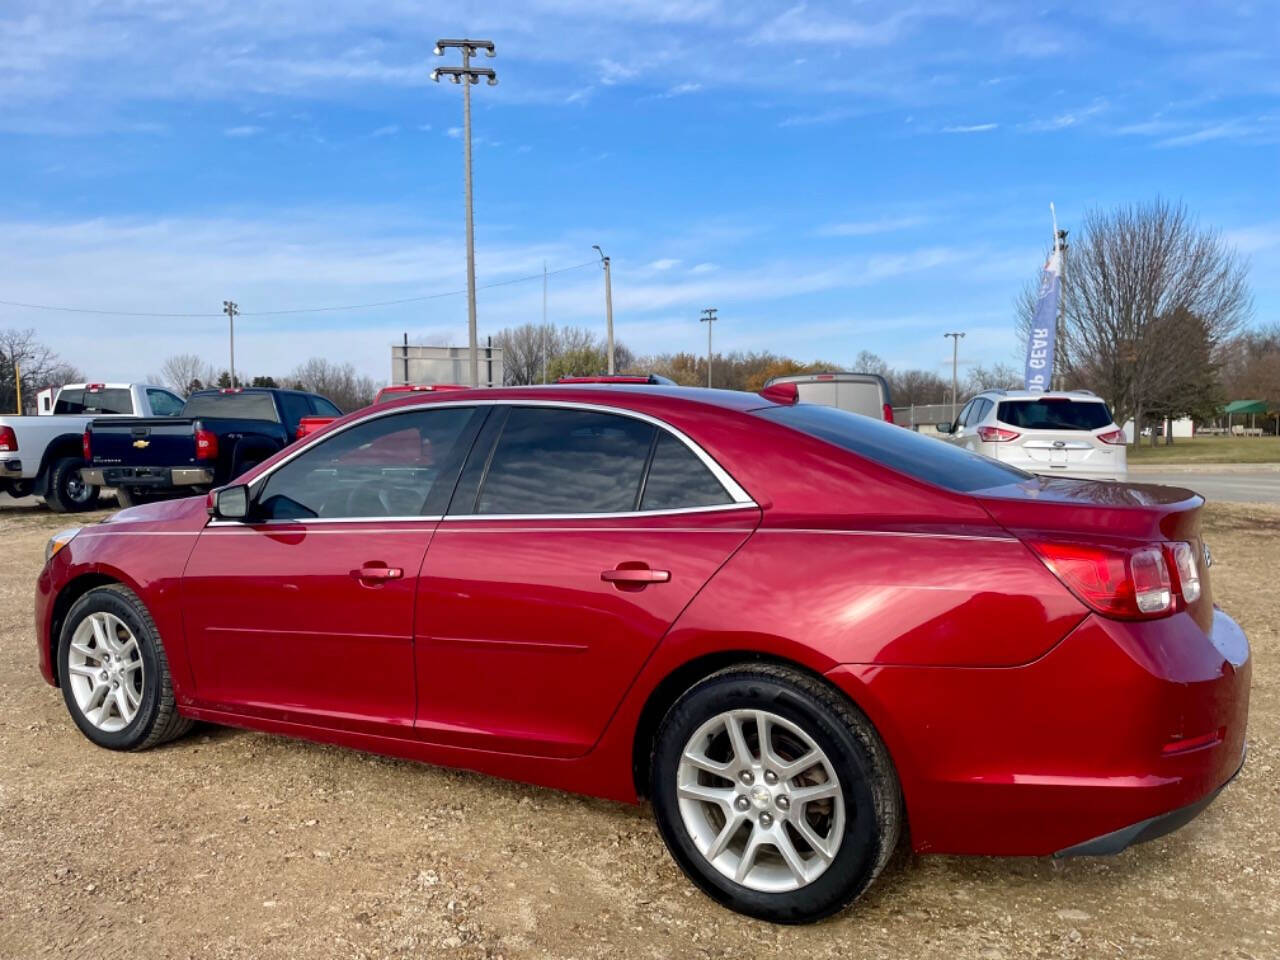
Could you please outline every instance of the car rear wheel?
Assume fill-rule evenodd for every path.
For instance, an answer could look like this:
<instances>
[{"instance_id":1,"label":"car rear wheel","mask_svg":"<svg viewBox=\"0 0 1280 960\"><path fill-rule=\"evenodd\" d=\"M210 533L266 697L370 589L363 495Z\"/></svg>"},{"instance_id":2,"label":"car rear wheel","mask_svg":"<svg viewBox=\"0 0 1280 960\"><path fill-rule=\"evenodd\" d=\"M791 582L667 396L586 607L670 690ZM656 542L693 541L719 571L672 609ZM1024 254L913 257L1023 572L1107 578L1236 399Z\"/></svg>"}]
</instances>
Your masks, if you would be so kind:
<instances>
[{"instance_id":1,"label":"car rear wheel","mask_svg":"<svg viewBox=\"0 0 1280 960\"><path fill-rule=\"evenodd\" d=\"M52 465L49 478L49 491L46 497L46 502L50 508L57 512L78 512L90 509L96 505L99 494L99 486L85 483L81 473L84 461L78 458L61 458Z\"/></svg>"},{"instance_id":2,"label":"car rear wheel","mask_svg":"<svg viewBox=\"0 0 1280 960\"><path fill-rule=\"evenodd\" d=\"M120 750L142 750L181 736L192 726L192 721L178 714L166 656L156 627L147 609L133 592L120 584L94 588L75 602L63 623L58 650L58 672L65 703L75 723L89 739L100 746Z\"/></svg>"},{"instance_id":3,"label":"car rear wheel","mask_svg":"<svg viewBox=\"0 0 1280 960\"><path fill-rule=\"evenodd\" d=\"M694 685L670 710L659 728L653 763L653 802L657 824L671 853L690 878L709 895L731 909L774 922L797 923L813 921L842 909L866 889L883 867L897 843L902 815L900 790L890 758L870 722L843 695L799 671L765 664L726 669Z\"/></svg>"}]
</instances>

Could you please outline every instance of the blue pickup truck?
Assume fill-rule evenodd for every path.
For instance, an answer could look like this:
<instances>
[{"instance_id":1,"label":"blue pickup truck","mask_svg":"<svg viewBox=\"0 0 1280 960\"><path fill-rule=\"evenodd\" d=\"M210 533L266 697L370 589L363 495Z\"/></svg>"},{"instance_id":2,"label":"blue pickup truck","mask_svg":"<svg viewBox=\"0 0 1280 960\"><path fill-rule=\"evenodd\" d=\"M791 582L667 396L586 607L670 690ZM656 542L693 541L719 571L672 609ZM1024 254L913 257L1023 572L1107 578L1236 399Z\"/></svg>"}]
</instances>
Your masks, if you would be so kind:
<instances>
[{"instance_id":1,"label":"blue pickup truck","mask_svg":"<svg viewBox=\"0 0 1280 960\"><path fill-rule=\"evenodd\" d=\"M197 494L226 483L295 440L303 417L340 417L340 410L325 397L306 392L271 388L236 388L193 392L177 417L93 419L85 429L84 442L87 467L80 472L87 483L114 487L122 507L150 500Z\"/></svg>"}]
</instances>

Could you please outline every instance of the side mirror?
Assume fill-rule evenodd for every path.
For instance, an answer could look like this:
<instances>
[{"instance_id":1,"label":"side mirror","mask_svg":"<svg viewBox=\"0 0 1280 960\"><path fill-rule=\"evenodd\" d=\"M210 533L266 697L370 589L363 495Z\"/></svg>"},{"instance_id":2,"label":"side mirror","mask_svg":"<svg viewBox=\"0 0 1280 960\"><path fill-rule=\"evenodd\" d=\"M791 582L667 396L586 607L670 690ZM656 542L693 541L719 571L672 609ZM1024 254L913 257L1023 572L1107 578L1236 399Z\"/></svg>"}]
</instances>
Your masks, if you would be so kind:
<instances>
[{"instance_id":1,"label":"side mirror","mask_svg":"<svg viewBox=\"0 0 1280 960\"><path fill-rule=\"evenodd\" d=\"M935 424L938 433L946 434L950 434L954 432L953 424L949 422Z\"/></svg>"},{"instance_id":2,"label":"side mirror","mask_svg":"<svg viewBox=\"0 0 1280 960\"><path fill-rule=\"evenodd\" d=\"M209 494L208 514L215 519L238 521L244 520L248 516L249 498L247 485L237 484L216 489Z\"/></svg>"}]
</instances>

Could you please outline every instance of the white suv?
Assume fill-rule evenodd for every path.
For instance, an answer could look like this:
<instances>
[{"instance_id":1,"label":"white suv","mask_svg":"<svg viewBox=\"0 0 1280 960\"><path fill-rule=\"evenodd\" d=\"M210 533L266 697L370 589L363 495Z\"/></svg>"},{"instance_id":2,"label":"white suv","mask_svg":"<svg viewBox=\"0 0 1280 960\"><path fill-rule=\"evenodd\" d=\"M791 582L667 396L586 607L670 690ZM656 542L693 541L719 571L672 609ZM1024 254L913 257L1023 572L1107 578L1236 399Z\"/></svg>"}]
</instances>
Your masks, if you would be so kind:
<instances>
[{"instance_id":1,"label":"white suv","mask_svg":"<svg viewBox=\"0 0 1280 960\"><path fill-rule=\"evenodd\" d=\"M1127 472L1126 435L1115 423L1105 401L1089 391L1034 392L1025 390L989 390L972 397L952 424L938 424L938 431L946 440L999 461L1038 474L1105 480L1124 480Z\"/></svg>"}]
</instances>

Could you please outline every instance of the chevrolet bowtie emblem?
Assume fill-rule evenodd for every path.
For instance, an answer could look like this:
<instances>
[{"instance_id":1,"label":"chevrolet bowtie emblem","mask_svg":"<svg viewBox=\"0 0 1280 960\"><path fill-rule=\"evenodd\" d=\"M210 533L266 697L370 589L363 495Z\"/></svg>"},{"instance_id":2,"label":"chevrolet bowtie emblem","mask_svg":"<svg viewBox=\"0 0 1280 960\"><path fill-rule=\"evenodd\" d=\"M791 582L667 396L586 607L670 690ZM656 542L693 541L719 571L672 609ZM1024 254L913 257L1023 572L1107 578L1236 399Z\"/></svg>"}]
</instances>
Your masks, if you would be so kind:
<instances>
[{"instance_id":1,"label":"chevrolet bowtie emblem","mask_svg":"<svg viewBox=\"0 0 1280 960\"><path fill-rule=\"evenodd\" d=\"M133 444L134 448L143 449L149 446L149 441L144 439L134 440Z\"/></svg>"}]
</instances>

